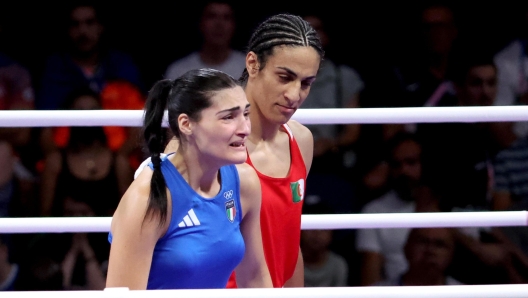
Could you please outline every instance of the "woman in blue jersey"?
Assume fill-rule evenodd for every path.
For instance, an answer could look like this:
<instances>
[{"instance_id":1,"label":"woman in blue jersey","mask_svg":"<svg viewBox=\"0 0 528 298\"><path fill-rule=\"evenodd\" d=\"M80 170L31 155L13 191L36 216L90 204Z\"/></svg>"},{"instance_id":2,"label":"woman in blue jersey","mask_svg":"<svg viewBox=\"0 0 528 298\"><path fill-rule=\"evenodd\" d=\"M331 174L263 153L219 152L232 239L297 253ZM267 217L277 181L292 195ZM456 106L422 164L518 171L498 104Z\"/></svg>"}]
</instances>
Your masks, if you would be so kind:
<instances>
[{"instance_id":1,"label":"woman in blue jersey","mask_svg":"<svg viewBox=\"0 0 528 298\"><path fill-rule=\"evenodd\" d=\"M111 244L106 287L127 287L131 289L179 289L224 288L232 271L237 271L237 283L242 287L272 287L263 252L260 225L261 190L258 176L250 166L244 163L247 157L245 142L250 132L249 105L243 89L233 78L222 72L210 69L191 70L175 80L162 80L156 83L150 92L145 108L143 131L145 140L151 155L150 170L145 170L136 178L122 198L113 217L109 237ZM162 121L165 109L168 109L168 125L171 131L181 142L176 153L160 156L166 145Z\"/></svg>"},{"instance_id":2,"label":"woman in blue jersey","mask_svg":"<svg viewBox=\"0 0 528 298\"><path fill-rule=\"evenodd\" d=\"M246 143L248 154L247 162L255 168L260 179L262 192L261 221L263 242L269 270L275 287L304 287L304 270L303 259L300 248L301 214L307 175L310 170L313 155L314 143L312 134L308 128L291 118L307 98L312 84L316 78L324 52L315 29L300 16L289 14L276 14L263 21L254 29L247 46L246 66L240 78L253 111L250 116L252 125L251 133ZM172 139L165 149L165 153L176 152L179 147L178 139ZM231 288L235 286L242 287L238 282L238 274L234 274L227 287ZM136 176L141 175L144 165L150 162L148 157L136 171Z\"/></svg>"}]
</instances>

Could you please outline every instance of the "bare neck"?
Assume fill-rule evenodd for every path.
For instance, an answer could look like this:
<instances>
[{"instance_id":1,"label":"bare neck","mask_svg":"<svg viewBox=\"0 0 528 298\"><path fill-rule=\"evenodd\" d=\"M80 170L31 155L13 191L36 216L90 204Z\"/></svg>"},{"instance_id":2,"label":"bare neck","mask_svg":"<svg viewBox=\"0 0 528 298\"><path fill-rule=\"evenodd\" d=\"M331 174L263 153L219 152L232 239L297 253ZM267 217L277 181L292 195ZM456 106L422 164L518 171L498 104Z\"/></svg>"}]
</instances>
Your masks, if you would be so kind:
<instances>
[{"instance_id":1,"label":"bare neck","mask_svg":"<svg viewBox=\"0 0 528 298\"><path fill-rule=\"evenodd\" d=\"M275 139L279 133L282 125L281 123L274 122L266 118L255 103L255 102L252 98L252 90L246 86L246 93L249 101L252 106L252 111L249 116L251 124L251 132L248 138L252 143L257 143L263 141L269 142Z\"/></svg>"},{"instance_id":2,"label":"bare neck","mask_svg":"<svg viewBox=\"0 0 528 298\"><path fill-rule=\"evenodd\" d=\"M182 148L188 146L181 144L177 151L170 159L173 164L192 189L193 189L201 196L209 198L213 197L221 190L219 170L220 166L215 166L214 161L203 158L201 158L198 152L192 148Z\"/></svg>"}]
</instances>

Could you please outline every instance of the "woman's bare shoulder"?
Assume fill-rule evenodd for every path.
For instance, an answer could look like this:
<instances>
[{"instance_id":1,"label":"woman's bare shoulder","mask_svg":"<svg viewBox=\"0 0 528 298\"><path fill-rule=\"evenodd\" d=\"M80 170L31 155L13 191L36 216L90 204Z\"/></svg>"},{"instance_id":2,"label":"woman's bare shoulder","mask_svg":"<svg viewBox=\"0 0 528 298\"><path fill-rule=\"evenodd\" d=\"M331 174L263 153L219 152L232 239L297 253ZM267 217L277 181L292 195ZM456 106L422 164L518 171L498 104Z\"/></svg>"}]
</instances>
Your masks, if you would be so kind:
<instances>
[{"instance_id":1,"label":"woman's bare shoulder","mask_svg":"<svg viewBox=\"0 0 528 298\"><path fill-rule=\"evenodd\" d=\"M308 172L311 167L313 157L314 145L314 141L313 136L311 132L308 128L297 121L293 120L289 120L288 124L301 151L305 164Z\"/></svg>"},{"instance_id":2,"label":"woman's bare shoulder","mask_svg":"<svg viewBox=\"0 0 528 298\"><path fill-rule=\"evenodd\" d=\"M289 120L287 124L293 133L293 134L295 138L298 142L312 142L313 144L313 136L310 130L305 126L299 122L295 120Z\"/></svg>"},{"instance_id":3,"label":"woman's bare shoulder","mask_svg":"<svg viewBox=\"0 0 528 298\"><path fill-rule=\"evenodd\" d=\"M240 164L236 164L236 168L237 168L241 183L248 183L250 184L255 183L259 183L259 179L257 174L254 168L248 164L247 163L244 163Z\"/></svg>"},{"instance_id":4,"label":"woman's bare shoulder","mask_svg":"<svg viewBox=\"0 0 528 298\"><path fill-rule=\"evenodd\" d=\"M114 218L119 217L135 217L140 214L143 216L147 208L150 191L150 185L153 171L148 167L143 171L142 171L136 179L132 181L132 182L122 197L120 201L117 209L114 215Z\"/></svg>"}]
</instances>

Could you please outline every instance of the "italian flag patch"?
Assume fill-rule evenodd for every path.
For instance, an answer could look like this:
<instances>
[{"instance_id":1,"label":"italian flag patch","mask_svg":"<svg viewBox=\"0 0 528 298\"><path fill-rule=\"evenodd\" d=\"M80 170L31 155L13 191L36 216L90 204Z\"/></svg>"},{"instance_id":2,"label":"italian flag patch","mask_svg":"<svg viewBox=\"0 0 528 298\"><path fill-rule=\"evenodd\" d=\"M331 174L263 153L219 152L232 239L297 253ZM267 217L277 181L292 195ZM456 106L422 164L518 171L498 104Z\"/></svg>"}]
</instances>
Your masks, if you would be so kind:
<instances>
[{"instance_id":1,"label":"italian flag patch","mask_svg":"<svg viewBox=\"0 0 528 298\"><path fill-rule=\"evenodd\" d=\"M299 180L295 182L291 182L290 184L292 195L292 199L294 203L297 203L303 200L304 196L304 179L299 179Z\"/></svg>"},{"instance_id":2,"label":"italian flag patch","mask_svg":"<svg viewBox=\"0 0 528 298\"><path fill-rule=\"evenodd\" d=\"M236 210L234 200L229 200L229 201L225 203L226 215L228 219L230 222L234 222L234 220L236 216Z\"/></svg>"}]
</instances>

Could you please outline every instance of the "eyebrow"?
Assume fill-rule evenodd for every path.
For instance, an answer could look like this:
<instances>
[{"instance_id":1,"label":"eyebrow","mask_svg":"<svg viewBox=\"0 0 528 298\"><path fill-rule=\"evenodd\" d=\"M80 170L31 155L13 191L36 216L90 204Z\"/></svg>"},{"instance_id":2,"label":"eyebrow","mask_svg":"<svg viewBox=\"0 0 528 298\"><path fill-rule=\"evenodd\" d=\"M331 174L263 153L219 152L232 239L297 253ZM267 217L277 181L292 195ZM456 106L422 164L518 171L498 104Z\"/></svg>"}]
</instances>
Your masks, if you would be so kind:
<instances>
[{"instance_id":1,"label":"eyebrow","mask_svg":"<svg viewBox=\"0 0 528 298\"><path fill-rule=\"evenodd\" d=\"M287 72L291 75L297 77L298 77L298 74L296 73L292 70L286 67L276 67ZM315 79L317 77L315 76L311 76L304 79L305 80Z\"/></svg>"},{"instance_id":2,"label":"eyebrow","mask_svg":"<svg viewBox=\"0 0 528 298\"><path fill-rule=\"evenodd\" d=\"M216 113L217 114L223 113L226 112L232 112L240 109L241 108L237 106L237 107L230 108L228 109L222 110ZM248 103L245 107L246 110L249 106L250 108L250 104Z\"/></svg>"}]
</instances>

